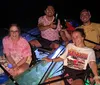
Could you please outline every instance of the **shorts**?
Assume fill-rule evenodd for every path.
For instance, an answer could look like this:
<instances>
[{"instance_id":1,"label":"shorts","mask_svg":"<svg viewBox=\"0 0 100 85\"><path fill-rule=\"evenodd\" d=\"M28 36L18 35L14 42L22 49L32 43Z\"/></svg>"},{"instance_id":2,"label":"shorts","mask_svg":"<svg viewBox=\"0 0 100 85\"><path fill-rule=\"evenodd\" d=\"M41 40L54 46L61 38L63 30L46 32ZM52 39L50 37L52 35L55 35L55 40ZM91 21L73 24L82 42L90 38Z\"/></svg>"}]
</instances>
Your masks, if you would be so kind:
<instances>
[{"instance_id":1,"label":"shorts","mask_svg":"<svg viewBox=\"0 0 100 85\"><path fill-rule=\"evenodd\" d=\"M38 40L40 44L41 44L43 48L47 48L47 49L51 47L49 46L53 43L60 44L60 41L58 40L52 41L45 39L41 37L38 39Z\"/></svg>"},{"instance_id":2,"label":"shorts","mask_svg":"<svg viewBox=\"0 0 100 85\"><path fill-rule=\"evenodd\" d=\"M65 85L71 85L72 81L78 79L82 79L84 82L85 76L85 72L87 71L83 70L77 70L69 68L66 66L64 66L64 73L60 76L62 77L66 77L68 78L64 79Z\"/></svg>"}]
</instances>

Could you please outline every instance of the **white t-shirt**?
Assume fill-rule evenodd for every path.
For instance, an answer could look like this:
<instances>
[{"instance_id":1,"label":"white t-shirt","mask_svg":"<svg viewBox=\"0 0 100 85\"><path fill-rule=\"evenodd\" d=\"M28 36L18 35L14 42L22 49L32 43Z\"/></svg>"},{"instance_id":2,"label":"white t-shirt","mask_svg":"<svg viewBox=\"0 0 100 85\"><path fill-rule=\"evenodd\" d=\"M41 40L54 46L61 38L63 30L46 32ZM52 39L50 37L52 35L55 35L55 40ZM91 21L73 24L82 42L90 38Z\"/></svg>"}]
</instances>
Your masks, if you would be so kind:
<instances>
[{"instance_id":1,"label":"white t-shirt","mask_svg":"<svg viewBox=\"0 0 100 85\"><path fill-rule=\"evenodd\" d=\"M96 61L95 56L94 50L90 48L86 47L80 48L82 47L77 47L72 43L71 43L67 45L66 48L65 52L59 57L63 59L64 59L64 66L66 66L73 69L80 70L85 70L87 66L87 64L91 61Z\"/></svg>"}]
</instances>

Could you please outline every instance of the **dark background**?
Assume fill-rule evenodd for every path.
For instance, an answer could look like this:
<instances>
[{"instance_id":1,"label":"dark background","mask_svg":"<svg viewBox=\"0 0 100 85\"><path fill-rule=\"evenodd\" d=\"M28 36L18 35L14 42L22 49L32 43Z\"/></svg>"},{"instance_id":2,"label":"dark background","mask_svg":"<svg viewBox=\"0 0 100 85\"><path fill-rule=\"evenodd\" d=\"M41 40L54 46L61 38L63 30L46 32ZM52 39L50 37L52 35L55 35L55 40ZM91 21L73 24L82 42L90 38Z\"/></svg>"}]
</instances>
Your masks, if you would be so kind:
<instances>
[{"instance_id":1,"label":"dark background","mask_svg":"<svg viewBox=\"0 0 100 85\"><path fill-rule=\"evenodd\" d=\"M64 18L73 19L79 22L80 23L81 23L79 17L80 11L85 8L86 9L90 10L92 16L91 21L100 23L100 5L99 0L92 0L94 1L90 0L91 1L87 0L79 0L81 1L77 0L4 0L0 1L0 11L1 9L0 16L0 36L4 35L5 33L5 32L4 28L8 28L11 23L15 23L20 24L18 25L22 28L33 28L37 26L37 22L39 17L44 14L44 10L48 4L49 4L53 5L56 11L57 12L58 12L60 18Z\"/></svg>"}]
</instances>

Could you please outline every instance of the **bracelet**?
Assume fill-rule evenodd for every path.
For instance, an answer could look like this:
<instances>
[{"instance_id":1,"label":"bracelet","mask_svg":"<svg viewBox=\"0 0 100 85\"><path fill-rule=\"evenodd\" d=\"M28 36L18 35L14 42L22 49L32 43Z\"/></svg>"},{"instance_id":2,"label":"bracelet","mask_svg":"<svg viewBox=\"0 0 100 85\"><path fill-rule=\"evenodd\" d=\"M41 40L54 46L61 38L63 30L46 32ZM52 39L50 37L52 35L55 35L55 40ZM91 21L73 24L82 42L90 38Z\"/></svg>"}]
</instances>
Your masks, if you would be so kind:
<instances>
[{"instance_id":1,"label":"bracelet","mask_svg":"<svg viewBox=\"0 0 100 85\"><path fill-rule=\"evenodd\" d=\"M97 80L95 79L100 79L100 76L96 76L92 79Z\"/></svg>"}]
</instances>

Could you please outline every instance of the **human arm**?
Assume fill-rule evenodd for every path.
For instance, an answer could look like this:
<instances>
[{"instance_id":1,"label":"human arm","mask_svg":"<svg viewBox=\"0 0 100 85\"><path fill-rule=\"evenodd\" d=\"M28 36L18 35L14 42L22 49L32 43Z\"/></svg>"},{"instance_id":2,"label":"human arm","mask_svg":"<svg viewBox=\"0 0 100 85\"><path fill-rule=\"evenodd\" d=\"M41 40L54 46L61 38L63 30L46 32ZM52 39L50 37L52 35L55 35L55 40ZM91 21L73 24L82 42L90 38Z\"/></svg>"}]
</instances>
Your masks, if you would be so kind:
<instances>
[{"instance_id":1,"label":"human arm","mask_svg":"<svg viewBox=\"0 0 100 85\"><path fill-rule=\"evenodd\" d=\"M42 24L38 24L38 29L39 27L40 31L42 31L46 30L50 28L56 28L56 25L52 23L48 25L44 25L41 23Z\"/></svg>"},{"instance_id":2,"label":"human arm","mask_svg":"<svg viewBox=\"0 0 100 85\"><path fill-rule=\"evenodd\" d=\"M94 75L94 79L96 83L96 84L100 84L100 77L98 76L98 72L96 62L95 61L91 61L89 64L90 67Z\"/></svg>"},{"instance_id":3,"label":"human arm","mask_svg":"<svg viewBox=\"0 0 100 85\"><path fill-rule=\"evenodd\" d=\"M27 60L28 56L26 57L25 57L17 63L17 67L18 67L24 64Z\"/></svg>"},{"instance_id":4,"label":"human arm","mask_svg":"<svg viewBox=\"0 0 100 85\"><path fill-rule=\"evenodd\" d=\"M12 67L16 67L17 66L15 62L11 56L9 55L10 56L6 56L7 61L11 64L12 64ZM6 54L5 53L5 55L6 55Z\"/></svg>"},{"instance_id":5,"label":"human arm","mask_svg":"<svg viewBox=\"0 0 100 85\"><path fill-rule=\"evenodd\" d=\"M68 39L69 42L71 40L71 36L67 31L66 29L62 29L60 32L60 34L62 38L65 37Z\"/></svg>"},{"instance_id":6,"label":"human arm","mask_svg":"<svg viewBox=\"0 0 100 85\"><path fill-rule=\"evenodd\" d=\"M13 65L14 68L16 65L16 63L15 62L11 56L9 48L10 43L9 45L10 41L9 43L9 37L7 36L5 37L4 37L2 41L3 45L3 52L5 57L9 63Z\"/></svg>"},{"instance_id":7,"label":"human arm","mask_svg":"<svg viewBox=\"0 0 100 85\"><path fill-rule=\"evenodd\" d=\"M94 75L94 76L98 76L97 66L95 61L91 61L89 64L90 67Z\"/></svg>"},{"instance_id":8,"label":"human arm","mask_svg":"<svg viewBox=\"0 0 100 85\"><path fill-rule=\"evenodd\" d=\"M95 44L94 49L99 50L100 50L100 45L96 45Z\"/></svg>"},{"instance_id":9,"label":"human arm","mask_svg":"<svg viewBox=\"0 0 100 85\"><path fill-rule=\"evenodd\" d=\"M22 59L17 63L17 66L21 66L22 64L26 63L30 64L31 63L26 61L31 61L32 59L32 53L30 52L32 52L29 44L26 40L22 38L22 42L21 40L22 44L19 46L22 46L22 49L19 51L21 51L21 55Z\"/></svg>"},{"instance_id":10,"label":"human arm","mask_svg":"<svg viewBox=\"0 0 100 85\"><path fill-rule=\"evenodd\" d=\"M46 29L52 28L56 28L56 24L55 26L54 22L47 22L44 17L45 16L43 16L39 18L38 23L38 27L40 30L41 31L48 30Z\"/></svg>"},{"instance_id":11,"label":"human arm","mask_svg":"<svg viewBox=\"0 0 100 85\"><path fill-rule=\"evenodd\" d=\"M51 59L47 57L46 57L41 60L44 60L48 62L58 62L63 61L63 59L59 57L52 59Z\"/></svg>"},{"instance_id":12,"label":"human arm","mask_svg":"<svg viewBox=\"0 0 100 85\"><path fill-rule=\"evenodd\" d=\"M48 25L44 26L41 22L39 25L38 23L38 27L40 31L43 31L48 29L49 27L50 29L50 25Z\"/></svg>"},{"instance_id":13,"label":"human arm","mask_svg":"<svg viewBox=\"0 0 100 85\"><path fill-rule=\"evenodd\" d=\"M48 58L49 57L45 57L41 60L46 60L48 62L53 62L51 61L55 62L59 62L64 60L65 58L66 60L66 56L68 51L67 48L64 53L60 56L56 58L52 59Z\"/></svg>"},{"instance_id":14,"label":"human arm","mask_svg":"<svg viewBox=\"0 0 100 85\"><path fill-rule=\"evenodd\" d=\"M96 77L98 77L98 69L96 64L96 60L95 57L96 59L94 51L92 49L91 52L89 55L88 59L89 65L94 75L94 79ZM98 81L100 85L100 80L99 79L95 79L95 80L98 84Z\"/></svg>"},{"instance_id":15,"label":"human arm","mask_svg":"<svg viewBox=\"0 0 100 85\"><path fill-rule=\"evenodd\" d=\"M99 39L100 37L100 24L98 24L100 23L96 24L98 33ZM99 50L100 50L100 45L96 45L95 44L94 49ZM100 38L99 41L100 43Z\"/></svg>"}]
</instances>

